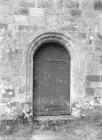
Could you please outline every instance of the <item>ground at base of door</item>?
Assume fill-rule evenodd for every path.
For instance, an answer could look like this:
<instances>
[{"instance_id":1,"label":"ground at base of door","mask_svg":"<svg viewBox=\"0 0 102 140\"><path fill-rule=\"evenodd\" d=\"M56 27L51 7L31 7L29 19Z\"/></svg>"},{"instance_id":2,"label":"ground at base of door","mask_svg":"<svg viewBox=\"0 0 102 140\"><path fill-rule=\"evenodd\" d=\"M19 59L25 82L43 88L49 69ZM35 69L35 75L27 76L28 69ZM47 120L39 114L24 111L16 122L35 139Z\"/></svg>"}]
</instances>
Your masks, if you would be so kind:
<instances>
[{"instance_id":1,"label":"ground at base of door","mask_svg":"<svg viewBox=\"0 0 102 140\"><path fill-rule=\"evenodd\" d=\"M67 119L61 119L64 117L53 116L52 117L52 118L47 116L47 117L44 121L44 117L37 117L41 119L39 119L29 123L21 123L17 125L6 125L5 129L6 130L1 133L0 134L0 140L97 140L102 139L102 110L97 108L93 113L89 112L89 115L82 118L77 118L71 119L67 118L67 115L65 118Z\"/></svg>"}]
</instances>

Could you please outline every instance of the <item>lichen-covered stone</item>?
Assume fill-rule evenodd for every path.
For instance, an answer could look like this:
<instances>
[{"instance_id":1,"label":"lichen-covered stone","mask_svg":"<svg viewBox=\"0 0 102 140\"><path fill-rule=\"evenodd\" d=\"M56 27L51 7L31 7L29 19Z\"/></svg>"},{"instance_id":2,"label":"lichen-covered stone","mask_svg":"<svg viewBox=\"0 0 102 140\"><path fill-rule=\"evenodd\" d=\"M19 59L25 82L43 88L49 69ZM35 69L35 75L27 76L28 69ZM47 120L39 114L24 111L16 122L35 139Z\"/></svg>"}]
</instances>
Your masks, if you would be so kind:
<instances>
[{"instance_id":1,"label":"lichen-covered stone","mask_svg":"<svg viewBox=\"0 0 102 140\"><path fill-rule=\"evenodd\" d=\"M102 98L98 96L96 96L90 100L85 101L83 102L84 101L79 101L73 104L72 111L72 116L76 118L83 117L85 117L92 113L92 110L93 112L96 107L101 107L102 105Z\"/></svg>"}]
</instances>

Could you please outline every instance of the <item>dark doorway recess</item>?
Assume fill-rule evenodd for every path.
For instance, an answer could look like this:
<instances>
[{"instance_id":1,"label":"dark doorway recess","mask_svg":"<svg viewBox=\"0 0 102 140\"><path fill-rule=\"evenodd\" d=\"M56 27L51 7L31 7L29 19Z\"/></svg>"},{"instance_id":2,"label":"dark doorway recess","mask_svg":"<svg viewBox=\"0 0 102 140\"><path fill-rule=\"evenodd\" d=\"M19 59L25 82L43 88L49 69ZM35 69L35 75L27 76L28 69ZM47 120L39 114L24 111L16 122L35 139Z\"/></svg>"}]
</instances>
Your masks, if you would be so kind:
<instances>
[{"instance_id":1,"label":"dark doorway recess","mask_svg":"<svg viewBox=\"0 0 102 140\"><path fill-rule=\"evenodd\" d=\"M68 52L64 46L60 44L52 42L43 44L38 48L33 57L33 103L34 115L56 115L69 114L70 112L70 57Z\"/></svg>"}]
</instances>

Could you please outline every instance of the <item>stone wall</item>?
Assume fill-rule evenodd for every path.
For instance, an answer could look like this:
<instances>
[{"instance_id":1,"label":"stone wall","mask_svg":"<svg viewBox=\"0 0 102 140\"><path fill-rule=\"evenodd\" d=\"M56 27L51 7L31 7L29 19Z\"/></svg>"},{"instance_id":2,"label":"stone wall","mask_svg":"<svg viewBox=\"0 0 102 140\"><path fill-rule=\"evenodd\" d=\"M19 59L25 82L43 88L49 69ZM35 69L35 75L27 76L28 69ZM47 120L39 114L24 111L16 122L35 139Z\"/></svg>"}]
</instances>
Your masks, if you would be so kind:
<instances>
[{"instance_id":1,"label":"stone wall","mask_svg":"<svg viewBox=\"0 0 102 140\"><path fill-rule=\"evenodd\" d=\"M102 96L102 45L101 47L102 41L102 1L100 0L54 0L0 0L0 107L1 111L0 118L6 118L6 115L11 117L11 116L15 117L21 112L25 105L25 103L31 104L31 98L27 99L26 94L26 54L27 50L30 45L31 41L40 34L46 31L50 31L61 32L65 34L70 35L72 43L76 46L77 53L77 62L76 57L72 59L74 60L73 67L73 74L72 72L73 80L73 84L71 96L71 102L78 100L89 99L95 96Z\"/></svg>"}]
</instances>

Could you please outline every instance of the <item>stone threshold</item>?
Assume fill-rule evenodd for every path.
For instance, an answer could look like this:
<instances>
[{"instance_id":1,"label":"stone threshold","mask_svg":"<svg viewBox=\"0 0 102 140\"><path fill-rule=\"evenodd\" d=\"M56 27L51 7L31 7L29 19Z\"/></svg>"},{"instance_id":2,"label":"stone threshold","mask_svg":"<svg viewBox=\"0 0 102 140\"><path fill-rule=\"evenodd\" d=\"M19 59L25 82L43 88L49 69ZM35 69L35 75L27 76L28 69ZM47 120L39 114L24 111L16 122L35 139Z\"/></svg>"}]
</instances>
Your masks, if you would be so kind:
<instances>
[{"instance_id":1,"label":"stone threshold","mask_svg":"<svg viewBox=\"0 0 102 140\"><path fill-rule=\"evenodd\" d=\"M63 120L61 121L66 120L71 120L76 119L70 115L60 115L58 116L37 116L35 119L39 121L44 121L51 120L49 121L55 120L53 121L59 120Z\"/></svg>"}]
</instances>

